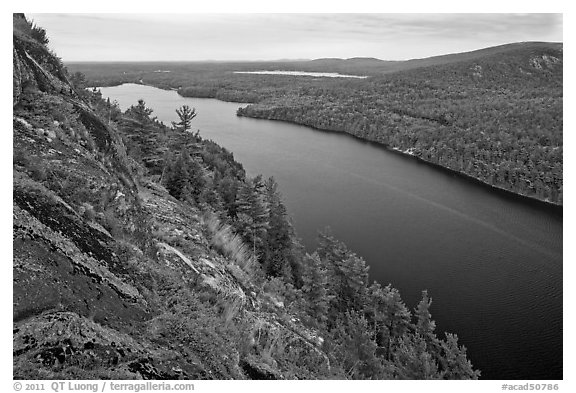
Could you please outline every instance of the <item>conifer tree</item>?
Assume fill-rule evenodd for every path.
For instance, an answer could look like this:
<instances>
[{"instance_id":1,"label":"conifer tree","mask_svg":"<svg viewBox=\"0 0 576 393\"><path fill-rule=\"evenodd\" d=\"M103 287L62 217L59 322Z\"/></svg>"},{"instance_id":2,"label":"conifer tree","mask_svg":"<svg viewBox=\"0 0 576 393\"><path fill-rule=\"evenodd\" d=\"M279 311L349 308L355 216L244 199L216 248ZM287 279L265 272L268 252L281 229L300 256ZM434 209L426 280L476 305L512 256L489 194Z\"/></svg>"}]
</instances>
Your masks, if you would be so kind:
<instances>
[{"instance_id":1,"label":"conifer tree","mask_svg":"<svg viewBox=\"0 0 576 393\"><path fill-rule=\"evenodd\" d=\"M349 293L349 301L351 309L362 310L365 306L367 285L368 283L368 275L369 267L364 260L364 259L353 253L349 253L348 257L342 262L341 269L344 275L348 276L347 286Z\"/></svg>"},{"instance_id":2,"label":"conifer tree","mask_svg":"<svg viewBox=\"0 0 576 393\"><path fill-rule=\"evenodd\" d=\"M74 72L70 77L70 81L76 90L80 90L85 88L87 84L86 78L84 74L80 72Z\"/></svg>"},{"instance_id":3,"label":"conifer tree","mask_svg":"<svg viewBox=\"0 0 576 393\"><path fill-rule=\"evenodd\" d=\"M386 294L383 288L378 282L374 282L367 290L367 302L365 308L365 312L369 319L370 324L369 327L373 333L377 343L380 345L385 345L384 337L387 337L387 332L385 332L387 319L388 317L385 312L386 300Z\"/></svg>"},{"instance_id":4,"label":"conifer tree","mask_svg":"<svg viewBox=\"0 0 576 393\"><path fill-rule=\"evenodd\" d=\"M454 334L446 333L446 341L442 342L442 346L444 351L444 355L441 359L440 362L445 372L445 378L453 380L456 379L478 379L480 376L480 371L474 370L471 363L466 356L466 348L462 346L458 346L458 337Z\"/></svg>"},{"instance_id":5,"label":"conifer tree","mask_svg":"<svg viewBox=\"0 0 576 393\"><path fill-rule=\"evenodd\" d=\"M415 330L426 342L428 346L428 352L438 358L442 356L442 348L441 343L435 333L436 324L431 315L430 308L432 301L429 297L427 291L423 289L422 294L422 298L415 309L414 314L416 318L416 323Z\"/></svg>"},{"instance_id":6,"label":"conifer tree","mask_svg":"<svg viewBox=\"0 0 576 393\"><path fill-rule=\"evenodd\" d=\"M240 185L237 193L236 204L237 213L236 226L245 240L250 244L252 244L254 253L261 251L262 247L268 228L269 209L262 191L263 187L261 176L252 179L248 179Z\"/></svg>"},{"instance_id":7,"label":"conifer tree","mask_svg":"<svg viewBox=\"0 0 576 393\"><path fill-rule=\"evenodd\" d=\"M202 196L211 191L206 187L207 183L205 172L203 167L196 159L192 158L185 148L177 159L173 163L169 163L164 175L166 187L171 195L180 200L186 200L193 201L197 203L204 202Z\"/></svg>"},{"instance_id":8,"label":"conifer tree","mask_svg":"<svg viewBox=\"0 0 576 393\"><path fill-rule=\"evenodd\" d=\"M191 127L191 122L197 115L195 108L191 108L187 105L183 105L183 106L175 110L180 120L179 122L172 122L173 128L177 130L182 130L180 131L187 132Z\"/></svg>"},{"instance_id":9,"label":"conifer tree","mask_svg":"<svg viewBox=\"0 0 576 393\"><path fill-rule=\"evenodd\" d=\"M303 283L302 291L307 301L306 305L309 314L313 317L323 326L326 322L328 318L329 300L329 296L327 292L327 288L328 278L326 269L316 252L311 255L306 254L304 262L305 272L303 279Z\"/></svg>"},{"instance_id":10,"label":"conifer tree","mask_svg":"<svg viewBox=\"0 0 576 393\"><path fill-rule=\"evenodd\" d=\"M188 153L185 149L176 160L168 164L168 168L165 172L166 183L166 187L171 195L178 199L182 199L183 192L188 186L188 180L190 176L188 171L187 162Z\"/></svg>"},{"instance_id":11,"label":"conifer tree","mask_svg":"<svg viewBox=\"0 0 576 393\"><path fill-rule=\"evenodd\" d=\"M147 107L145 101L139 98L137 106L132 106L125 112L129 115L140 122L147 123L156 119L150 119L150 116L153 112L153 110Z\"/></svg>"},{"instance_id":12,"label":"conifer tree","mask_svg":"<svg viewBox=\"0 0 576 393\"><path fill-rule=\"evenodd\" d=\"M376 356L376 344L369 334L368 323L365 317L361 313L354 311L347 311L342 317L333 332L336 345L336 351L342 368L348 379L365 379L378 378L382 371L382 364Z\"/></svg>"},{"instance_id":13,"label":"conifer tree","mask_svg":"<svg viewBox=\"0 0 576 393\"><path fill-rule=\"evenodd\" d=\"M398 338L398 347L393 356L393 362L396 366L397 378L401 379L416 380L420 380L443 379L443 373L439 372L438 365L432 354L427 351L427 345L425 340L418 334L408 334Z\"/></svg>"},{"instance_id":14,"label":"conifer tree","mask_svg":"<svg viewBox=\"0 0 576 393\"><path fill-rule=\"evenodd\" d=\"M237 214L237 210L236 199L239 186L239 180L231 176L227 175L218 181L216 187L222 199L224 209L226 210L227 214L230 218L236 218Z\"/></svg>"},{"instance_id":15,"label":"conifer tree","mask_svg":"<svg viewBox=\"0 0 576 393\"><path fill-rule=\"evenodd\" d=\"M295 263L292 247L293 230L288 220L286 208L280 196L276 181L271 177L265 183L266 200L269 208L269 217L268 221L269 227L267 232L265 248L264 263L265 269L268 275L279 277L283 276L286 282L294 282L293 272Z\"/></svg>"},{"instance_id":16,"label":"conifer tree","mask_svg":"<svg viewBox=\"0 0 576 393\"><path fill-rule=\"evenodd\" d=\"M393 339L394 340L404 335L410 329L410 313L402 300L398 291L389 284L383 288L382 297L382 318L386 329L384 333L386 341L386 348L387 358L390 359L392 348Z\"/></svg>"},{"instance_id":17,"label":"conifer tree","mask_svg":"<svg viewBox=\"0 0 576 393\"><path fill-rule=\"evenodd\" d=\"M432 320L431 315L429 310L431 305L432 301L428 296L427 290L422 290L422 298L415 309L415 315L417 319L416 327L416 331L424 337L434 336L434 332L436 325L435 321Z\"/></svg>"},{"instance_id":18,"label":"conifer tree","mask_svg":"<svg viewBox=\"0 0 576 393\"><path fill-rule=\"evenodd\" d=\"M329 234L329 231L325 231L319 234L319 241L318 254L325 263L328 268L329 276L330 294L333 295L332 306L334 312L338 314L343 313L348 310L355 310L359 311L363 309L368 278L368 267L363 259L348 250L344 243L337 240Z\"/></svg>"}]
</instances>

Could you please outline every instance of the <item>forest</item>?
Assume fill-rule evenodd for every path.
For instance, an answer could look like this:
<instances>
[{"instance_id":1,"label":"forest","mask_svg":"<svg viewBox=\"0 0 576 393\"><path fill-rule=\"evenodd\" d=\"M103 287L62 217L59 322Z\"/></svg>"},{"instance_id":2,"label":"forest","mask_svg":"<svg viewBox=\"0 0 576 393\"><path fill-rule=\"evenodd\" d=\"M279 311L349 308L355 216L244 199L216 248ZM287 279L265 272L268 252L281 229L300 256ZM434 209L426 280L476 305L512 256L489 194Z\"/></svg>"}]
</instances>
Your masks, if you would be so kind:
<instances>
[{"instance_id":1,"label":"forest","mask_svg":"<svg viewBox=\"0 0 576 393\"><path fill-rule=\"evenodd\" d=\"M207 227L213 247L234 260L249 276L250 285L262 289L260 296L270 296L283 309L282 318L295 317L309 328L318 331L331 366L330 372L308 362L312 360L301 354L297 357L275 358L289 374L319 378L384 379L476 379L480 374L467 359L464 347L460 346L456 335L449 334L443 339L436 335L434 322L430 313L431 299L426 291L422 291L422 299L412 312L403 302L398 291L390 285L384 286L368 280L368 267L364 260L332 236L328 228L319 233L318 248L311 254L305 252L293 228L277 184L273 178L247 177L240 163L235 161L232 153L195 133L188 132L175 126L169 127L158 121L142 99L122 113L116 104L102 98L98 90L85 89L79 84L79 90L98 112L116 124L130 157L141 164L140 176L163 185L177 199L204 212L210 218ZM77 76L75 80L80 84L85 79Z\"/></svg>"},{"instance_id":2,"label":"forest","mask_svg":"<svg viewBox=\"0 0 576 393\"><path fill-rule=\"evenodd\" d=\"M481 372L474 369L455 333L438 335L431 314L432 297L425 291L413 309L405 304L396 288L369 281L367 263L325 229L319 233L317 250L307 253L300 243L274 178L248 177L231 152L189 130L196 114L194 108L173 108L181 120L167 127L154 116L154 111L141 99L122 113L117 104L103 99L98 89L88 89L84 75L70 73L46 45L50 41L45 30L27 20L23 14L14 14L13 91L13 379L171 379L477 379Z\"/></svg>"},{"instance_id":3,"label":"forest","mask_svg":"<svg viewBox=\"0 0 576 393\"><path fill-rule=\"evenodd\" d=\"M71 64L69 69L84 72L91 86L106 86L129 82L149 84L161 88L177 89L180 95L194 97L208 97L252 104L238 111L238 115L292 122L320 129L348 133L471 177L489 185L558 205L563 202L563 57L561 44L539 43L524 43L507 45L474 52L403 62L386 62L375 59L349 60L326 59L307 62L261 63L237 63L91 64ZM372 76L364 80L334 80L330 78L234 74L233 70L280 69L288 70L339 71Z\"/></svg>"},{"instance_id":4,"label":"forest","mask_svg":"<svg viewBox=\"0 0 576 393\"><path fill-rule=\"evenodd\" d=\"M297 357L275 358L288 373L310 373L309 377L365 379L476 379L480 374L467 359L464 347L460 346L456 335L448 334L443 338L437 337L430 311L431 299L426 291L422 291L422 299L412 311L403 302L398 291L390 285L383 286L376 282L370 283L366 262L333 236L328 228L319 233L317 250L310 254L305 252L294 231L275 179L247 178L241 164L235 161L232 153L200 135L165 126L153 117L153 111L142 101L122 113L113 104L105 103L101 113L113 113L129 155L143 165L145 171L142 175L165 186L171 195L213 217L208 225L214 247L237 262L247 273L253 286L260 288L283 307L282 317L294 316L309 328L318 331L331 366L331 373L325 374L302 353ZM103 103L96 92L93 101Z\"/></svg>"}]
</instances>

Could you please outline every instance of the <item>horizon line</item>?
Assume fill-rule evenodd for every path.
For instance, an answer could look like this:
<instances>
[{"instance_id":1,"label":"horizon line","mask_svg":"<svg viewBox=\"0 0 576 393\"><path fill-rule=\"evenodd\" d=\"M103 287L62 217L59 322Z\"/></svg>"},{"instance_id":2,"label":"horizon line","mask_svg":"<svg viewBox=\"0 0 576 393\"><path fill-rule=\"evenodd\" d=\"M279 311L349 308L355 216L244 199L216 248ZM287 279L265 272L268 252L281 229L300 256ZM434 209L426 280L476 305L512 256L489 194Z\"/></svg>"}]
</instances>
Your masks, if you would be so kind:
<instances>
[{"instance_id":1,"label":"horizon line","mask_svg":"<svg viewBox=\"0 0 576 393\"><path fill-rule=\"evenodd\" d=\"M400 62L427 59L437 57L476 52L492 48L496 48L509 45L528 44L563 44L563 41L521 41L517 42L512 42L474 49L466 51L445 53L420 58L398 59L390 59L386 60L369 56L356 56L347 58L329 57L325 57L310 59L287 58L281 59L266 59L244 60L235 59L227 60L208 59L194 60L107 60L61 60L65 63L102 63L189 63L258 63L269 62L273 63L278 62L307 62L321 60L342 60L365 59L377 60L384 62Z\"/></svg>"}]
</instances>

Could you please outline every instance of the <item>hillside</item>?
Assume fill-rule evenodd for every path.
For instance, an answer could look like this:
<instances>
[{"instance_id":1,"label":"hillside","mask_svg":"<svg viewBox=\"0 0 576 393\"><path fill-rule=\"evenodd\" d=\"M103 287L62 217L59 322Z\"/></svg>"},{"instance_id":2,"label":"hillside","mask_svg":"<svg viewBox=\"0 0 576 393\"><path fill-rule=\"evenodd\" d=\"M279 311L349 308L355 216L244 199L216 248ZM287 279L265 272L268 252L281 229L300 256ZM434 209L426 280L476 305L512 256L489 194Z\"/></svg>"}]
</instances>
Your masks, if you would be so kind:
<instances>
[{"instance_id":1,"label":"hillside","mask_svg":"<svg viewBox=\"0 0 576 393\"><path fill-rule=\"evenodd\" d=\"M13 36L13 255L13 377L17 379L473 379L478 377L455 334L438 337L429 310L431 301L426 291L413 312L404 304L396 288L369 282L365 262L327 232L320 235L318 250L311 255L303 252L273 179L249 178L230 152L196 134L158 122L142 100L124 112L94 91L84 89L81 78L71 78L59 59L45 47L48 40L45 30L28 22L23 14L15 14Z\"/></svg>"},{"instance_id":2,"label":"hillside","mask_svg":"<svg viewBox=\"0 0 576 393\"><path fill-rule=\"evenodd\" d=\"M536 54L542 51L562 51L562 43L534 42L520 42L479 49L473 51L406 60L399 60L395 61L364 57L351 58L347 59L332 58L316 59L292 65L298 67L304 70L322 72L337 72L355 74L362 74L374 76L395 72L402 71L431 66L446 65L475 60L481 60L487 57L494 56L499 56L504 57L518 53L530 51Z\"/></svg>"},{"instance_id":3,"label":"hillside","mask_svg":"<svg viewBox=\"0 0 576 393\"><path fill-rule=\"evenodd\" d=\"M469 61L480 60L492 56L499 56L504 57L518 53L529 51L536 53L543 51L562 51L562 43L532 42L520 42L479 49L473 51L406 60L397 60L395 61L364 57L348 58L350 59L328 58L316 59L303 62L296 62L288 66L294 68L308 71L325 72L335 72L376 76L396 72L431 66L446 65ZM287 65L281 64L277 64L275 69L285 69Z\"/></svg>"},{"instance_id":4,"label":"hillside","mask_svg":"<svg viewBox=\"0 0 576 393\"><path fill-rule=\"evenodd\" d=\"M84 72L91 86L106 86L128 82L149 84L157 87L175 89L183 96L216 98L222 100L255 104L239 111L238 115L292 122L324 130L343 132L377 143L500 189L558 206L563 204L563 47L561 43L526 42L503 45L470 52L394 62L370 58L340 59L320 59L302 62L266 63L69 64L72 71ZM277 69L348 73L373 76L363 80L340 80L332 78L236 74L232 71L273 70ZM171 71L159 73L158 69Z\"/></svg>"},{"instance_id":5,"label":"hillside","mask_svg":"<svg viewBox=\"0 0 576 393\"><path fill-rule=\"evenodd\" d=\"M418 59L412 59L403 62L402 70L420 67L435 65L443 65L474 60L479 60L491 56L506 56L510 54L530 51L534 53L551 50L554 51L562 51L563 43L533 42L520 42L516 43L506 44L467 52L450 54Z\"/></svg>"},{"instance_id":6,"label":"hillside","mask_svg":"<svg viewBox=\"0 0 576 393\"><path fill-rule=\"evenodd\" d=\"M238 115L288 121L321 129L345 132L364 139L380 143L389 148L410 154L424 161L444 167L473 178L492 186L562 206L563 184L562 166L563 158L563 60L561 44L535 44L512 45L471 53L431 59L414 63L414 68L374 77L361 81L351 81L299 86L265 98L239 111ZM183 88L181 93L185 94L190 91Z\"/></svg>"}]
</instances>

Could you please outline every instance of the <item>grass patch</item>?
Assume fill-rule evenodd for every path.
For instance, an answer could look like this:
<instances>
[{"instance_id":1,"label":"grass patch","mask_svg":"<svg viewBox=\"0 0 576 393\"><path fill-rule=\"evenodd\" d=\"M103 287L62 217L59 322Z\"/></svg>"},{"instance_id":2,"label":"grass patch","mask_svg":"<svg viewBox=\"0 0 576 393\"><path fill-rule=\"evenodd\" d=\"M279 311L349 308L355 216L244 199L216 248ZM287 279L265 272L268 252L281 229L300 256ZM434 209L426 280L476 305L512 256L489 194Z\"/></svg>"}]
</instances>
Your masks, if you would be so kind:
<instances>
[{"instance_id":1,"label":"grass patch","mask_svg":"<svg viewBox=\"0 0 576 393\"><path fill-rule=\"evenodd\" d=\"M212 247L223 256L230 260L248 274L252 273L256 264L256 257L253 253L251 247L246 245L240 235L236 234L233 229L229 224L222 223L216 216L211 215L203 219L208 234L208 238Z\"/></svg>"}]
</instances>

